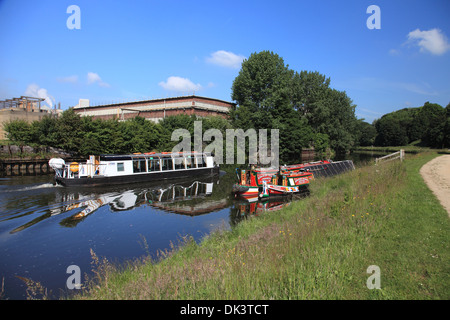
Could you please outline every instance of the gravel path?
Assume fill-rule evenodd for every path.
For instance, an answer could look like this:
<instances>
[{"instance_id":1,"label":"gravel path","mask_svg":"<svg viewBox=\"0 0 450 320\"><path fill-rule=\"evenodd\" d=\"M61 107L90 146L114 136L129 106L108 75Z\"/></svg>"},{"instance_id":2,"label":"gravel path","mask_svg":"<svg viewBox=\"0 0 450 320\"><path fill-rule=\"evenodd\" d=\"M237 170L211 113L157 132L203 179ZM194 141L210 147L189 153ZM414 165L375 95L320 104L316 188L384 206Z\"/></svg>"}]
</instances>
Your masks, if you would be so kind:
<instances>
[{"instance_id":1,"label":"gravel path","mask_svg":"<svg viewBox=\"0 0 450 320\"><path fill-rule=\"evenodd\" d=\"M420 169L420 173L428 186L433 192L447 211L450 218L450 155L442 155L432 160L427 163Z\"/></svg>"}]
</instances>

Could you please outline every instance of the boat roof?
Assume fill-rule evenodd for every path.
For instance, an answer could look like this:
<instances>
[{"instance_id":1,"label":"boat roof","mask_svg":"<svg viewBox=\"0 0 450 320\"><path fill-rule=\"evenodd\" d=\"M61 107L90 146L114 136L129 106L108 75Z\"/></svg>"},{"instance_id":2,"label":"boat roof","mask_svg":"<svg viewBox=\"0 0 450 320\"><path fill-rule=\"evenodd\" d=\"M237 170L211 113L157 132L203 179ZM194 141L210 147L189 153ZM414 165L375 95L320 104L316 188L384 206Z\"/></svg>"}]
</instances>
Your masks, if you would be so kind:
<instances>
[{"instance_id":1,"label":"boat roof","mask_svg":"<svg viewBox=\"0 0 450 320\"><path fill-rule=\"evenodd\" d=\"M272 172L277 171L280 169L273 167L267 168L257 167L259 168L254 168L253 171L259 173Z\"/></svg>"},{"instance_id":2,"label":"boat roof","mask_svg":"<svg viewBox=\"0 0 450 320\"><path fill-rule=\"evenodd\" d=\"M138 153L122 155L114 154L103 154L99 155L101 160L106 161L129 160L143 158L147 159L154 158L167 158L182 157L207 156L211 156L211 152L162 152L158 153L154 152L147 153Z\"/></svg>"}]
</instances>

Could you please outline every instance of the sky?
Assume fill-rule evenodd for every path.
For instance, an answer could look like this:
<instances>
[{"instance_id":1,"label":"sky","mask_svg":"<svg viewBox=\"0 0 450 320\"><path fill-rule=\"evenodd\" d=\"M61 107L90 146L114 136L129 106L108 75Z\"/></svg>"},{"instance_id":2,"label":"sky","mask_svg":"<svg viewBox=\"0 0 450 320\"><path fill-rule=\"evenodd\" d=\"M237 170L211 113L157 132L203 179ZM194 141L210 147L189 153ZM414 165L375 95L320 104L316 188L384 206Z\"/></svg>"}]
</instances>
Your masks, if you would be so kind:
<instances>
[{"instance_id":1,"label":"sky","mask_svg":"<svg viewBox=\"0 0 450 320\"><path fill-rule=\"evenodd\" d=\"M91 105L196 94L202 96L231 101L232 82L239 73L241 62L253 53L268 50L278 54L290 68L296 71L317 71L330 78L332 88L346 92L356 106L356 115L370 123L384 114L404 108L421 106L427 101L445 106L450 102L450 0L397 0L324 0L318 1L188 0L71 1L61 0L0 0L0 100L26 95L42 97L47 105L53 107L59 103L64 110L78 104L79 99L89 99Z\"/></svg>"}]
</instances>

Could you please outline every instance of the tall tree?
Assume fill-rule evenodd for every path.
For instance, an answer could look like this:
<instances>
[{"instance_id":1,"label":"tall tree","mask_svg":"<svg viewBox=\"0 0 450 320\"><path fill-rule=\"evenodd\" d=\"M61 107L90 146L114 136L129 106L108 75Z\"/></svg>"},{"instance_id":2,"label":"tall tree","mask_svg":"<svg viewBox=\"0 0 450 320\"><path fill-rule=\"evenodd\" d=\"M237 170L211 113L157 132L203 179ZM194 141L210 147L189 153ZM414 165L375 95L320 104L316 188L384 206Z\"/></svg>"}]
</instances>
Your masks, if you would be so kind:
<instances>
[{"instance_id":1,"label":"tall tree","mask_svg":"<svg viewBox=\"0 0 450 320\"><path fill-rule=\"evenodd\" d=\"M232 99L236 101L238 106L231 116L234 126L245 130L251 128L280 129L280 157L297 157L303 148L312 146L321 150L330 146L339 152L346 152L354 145L355 137L354 130L356 125L355 106L345 92L329 88L330 79L318 72L301 71L300 73L290 69L278 55L268 51L251 54L248 60L244 61L238 76L234 80L232 88Z\"/></svg>"},{"instance_id":2,"label":"tall tree","mask_svg":"<svg viewBox=\"0 0 450 320\"><path fill-rule=\"evenodd\" d=\"M397 118L391 114L386 114L374 123L377 131L377 135L374 143L378 146L402 146L408 144L408 138L406 130L406 127L402 126Z\"/></svg>"},{"instance_id":3,"label":"tall tree","mask_svg":"<svg viewBox=\"0 0 450 320\"><path fill-rule=\"evenodd\" d=\"M426 145L431 147L442 148L444 140L444 129L446 121L446 112L444 108L438 104L426 102L422 108L421 106L419 113L419 117L425 129L422 136L422 142Z\"/></svg>"},{"instance_id":4,"label":"tall tree","mask_svg":"<svg viewBox=\"0 0 450 320\"><path fill-rule=\"evenodd\" d=\"M79 153L83 140L83 134L80 116L71 108L64 111L57 121L56 125L56 129L55 138L57 141L56 147L58 147L71 152Z\"/></svg>"},{"instance_id":5,"label":"tall tree","mask_svg":"<svg viewBox=\"0 0 450 320\"><path fill-rule=\"evenodd\" d=\"M233 115L233 126L245 129L251 128L258 129L262 128L269 129L273 128L273 119L284 117L290 108L289 93L290 80L292 73L284 63L284 60L275 53L267 51L263 51L258 53L254 53L246 60L242 64L241 70L233 82L232 89L232 98L239 106Z\"/></svg>"},{"instance_id":6,"label":"tall tree","mask_svg":"<svg viewBox=\"0 0 450 320\"><path fill-rule=\"evenodd\" d=\"M364 121L364 119L358 119L357 123L357 127L356 131L357 135L357 144L360 146L370 146L374 145L376 134L376 130L375 126L371 124Z\"/></svg>"}]
</instances>

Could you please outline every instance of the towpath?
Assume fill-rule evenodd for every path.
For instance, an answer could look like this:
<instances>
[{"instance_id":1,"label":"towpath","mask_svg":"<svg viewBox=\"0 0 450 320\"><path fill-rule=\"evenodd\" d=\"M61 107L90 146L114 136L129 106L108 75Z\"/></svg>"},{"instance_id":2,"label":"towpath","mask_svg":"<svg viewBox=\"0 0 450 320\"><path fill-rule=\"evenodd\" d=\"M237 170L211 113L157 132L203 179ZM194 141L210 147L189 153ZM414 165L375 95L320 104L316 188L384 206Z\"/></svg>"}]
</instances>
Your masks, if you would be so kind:
<instances>
[{"instance_id":1,"label":"towpath","mask_svg":"<svg viewBox=\"0 0 450 320\"><path fill-rule=\"evenodd\" d=\"M427 163L420 169L420 173L428 186L433 192L447 211L450 218L450 155L443 155L435 158Z\"/></svg>"}]
</instances>

